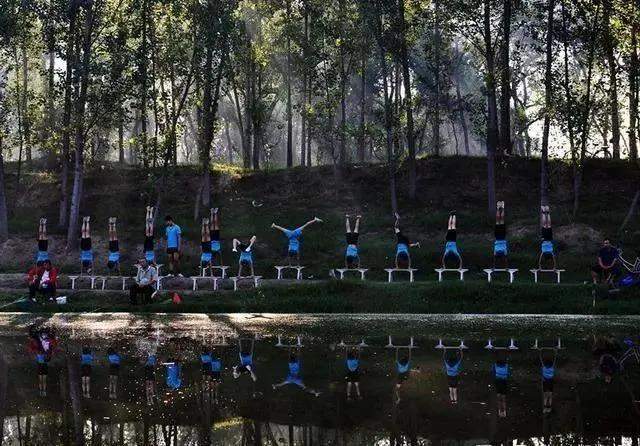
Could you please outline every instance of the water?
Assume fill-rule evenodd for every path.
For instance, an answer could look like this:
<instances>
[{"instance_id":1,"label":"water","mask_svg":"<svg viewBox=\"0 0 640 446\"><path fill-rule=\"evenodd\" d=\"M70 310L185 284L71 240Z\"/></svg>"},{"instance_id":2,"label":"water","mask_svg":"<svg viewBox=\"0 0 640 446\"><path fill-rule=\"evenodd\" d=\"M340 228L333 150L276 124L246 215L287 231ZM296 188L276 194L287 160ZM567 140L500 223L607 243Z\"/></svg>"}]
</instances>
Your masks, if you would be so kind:
<instances>
[{"instance_id":1,"label":"water","mask_svg":"<svg viewBox=\"0 0 640 446\"><path fill-rule=\"evenodd\" d=\"M624 363L624 370L614 373L610 384L606 384L599 363L605 353L619 360L627 349L624 338L638 339L638 318L608 318L508 316L423 316L189 315L60 315L45 319L23 314L0 315L0 414L4 414L3 444L18 445L97 444L214 445L325 445L460 444L586 444L637 445L640 434L640 363L631 355ZM537 338L540 346L556 346L560 337L562 350L558 350L550 414L544 412L540 359L540 351L530 349ZM458 345L462 337L469 348L463 352L456 405L452 402L441 350L434 348L441 337L446 344ZM41 327L35 333L51 332L58 343L45 367L37 365L35 353L28 349L30 327ZM347 393L346 351L355 351L339 343L359 344L363 339L368 346L360 350L359 396L354 385L349 399ZM497 395L493 367L496 360L507 357L511 371L504 400ZM394 344L406 346L414 339L408 376L398 388L397 361L408 355L409 349L387 348L389 334ZM221 381L202 371L201 355L203 348L222 361ZM245 350L254 349L252 372L234 377L233 366L239 363L239 340ZM272 387L287 380L290 352L299 352L300 374L281 387ZM496 346L507 346L513 337L519 351L488 351L484 347L490 337ZM90 369L81 367L81 349L90 349L95 358ZM111 366L106 356L111 349L121 357L120 367ZM144 369L149 353L157 355L157 367ZM277 347L278 337L285 344L296 344L299 335L302 347ZM544 357L554 357L554 350L544 350ZM182 371L167 381L167 375L178 369ZM505 413L498 412L503 400Z\"/></svg>"}]
</instances>

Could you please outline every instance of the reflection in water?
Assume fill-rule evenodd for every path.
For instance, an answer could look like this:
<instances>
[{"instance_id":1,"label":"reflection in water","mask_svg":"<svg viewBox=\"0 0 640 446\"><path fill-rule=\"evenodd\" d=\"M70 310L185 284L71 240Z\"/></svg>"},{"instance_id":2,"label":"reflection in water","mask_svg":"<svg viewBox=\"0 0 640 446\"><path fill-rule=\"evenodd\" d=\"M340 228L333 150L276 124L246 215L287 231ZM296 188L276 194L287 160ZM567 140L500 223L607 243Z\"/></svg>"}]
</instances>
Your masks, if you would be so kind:
<instances>
[{"instance_id":1,"label":"reflection in water","mask_svg":"<svg viewBox=\"0 0 640 446\"><path fill-rule=\"evenodd\" d=\"M640 381L640 348L623 334L557 340L501 338L499 330L491 333L492 341L474 335L462 341L441 340L434 334L422 332L393 336L378 334L362 340L338 340L325 336L260 337L244 333L235 337L222 337L212 331L192 335L139 331L128 333L79 334L39 327L19 336L0 337L0 406L4 444L97 444L198 445L215 444L376 445L427 444L452 441L478 444L510 442L592 444L638 444L640 419L637 394Z\"/></svg>"}]
</instances>

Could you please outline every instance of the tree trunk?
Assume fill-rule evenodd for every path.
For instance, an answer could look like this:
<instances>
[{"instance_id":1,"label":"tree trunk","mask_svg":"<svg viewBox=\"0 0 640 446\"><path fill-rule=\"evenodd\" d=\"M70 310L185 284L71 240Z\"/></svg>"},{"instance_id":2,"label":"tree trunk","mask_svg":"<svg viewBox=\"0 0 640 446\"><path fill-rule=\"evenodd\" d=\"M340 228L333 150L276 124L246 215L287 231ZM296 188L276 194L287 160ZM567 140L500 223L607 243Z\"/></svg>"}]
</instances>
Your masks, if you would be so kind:
<instances>
[{"instance_id":1,"label":"tree trunk","mask_svg":"<svg viewBox=\"0 0 640 446\"><path fill-rule=\"evenodd\" d=\"M8 213L5 183L4 168L3 149L4 151L2 135L0 132L0 244L8 239ZM2 84L3 80L0 78L0 103L4 102L4 85Z\"/></svg>"},{"instance_id":2,"label":"tree trunk","mask_svg":"<svg viewBox=\"0 0 640 446\"><path fill-rule=\"evenodd\" d=\"M409 198L414 201L416 197L416 185L417 179L415 158L416 154L415 140L411 83L406 36L407 31L406 28L404 0L399 0L399 11L401 42L401 60L404 82L407 125L406 130L406 134L408 149L407 165L409 173ZM436 0L435 7L438 8L438 1ZM435 38L439 41L439 35Z\"/></svg>"},{"instance_id":3,"label":"tree trunk","mask_svg":"<svg viewBox=\"0 0 640 446\"><path fill-rule=\"evenodd\" d=\"M484 0L484 37L486 57L486 65L487 71L485 80L487 92L487 110L488 114L487 125L487 161L488 165L487 170L487 184L488 212L489 216L493 216L495 212L496 191L495 190L495 158L496 150L499 138L498 132L497 111L496 86L495 77L495 67L491 29L491 17L490 0Z\"/></svg>"},{"instance_id":4,"label":"tree trunk","mask_svg":"<svg viewBox=\"0 0 640 446\"><path fill-rule=\"evenodd\" d=\"M362 47L361 62L360 93L360 116L358 140L358 160L361 164L365 162L366 144L366 81L367 53L364 43ZM363 22L363 29L365 25Z\"/></svg>"},{"instance_id":5,"label":"tree trunk","mask_svg":"<svg viewBox=\"0 0 640 446\"><path fill-rule=\"evenodd\" d=\"M80 383L78 367L67 358L67 370L69 378L68 380L69 388L69 395L71 403L71 409L73 413L74 441L74 445L81 446L85 443L84 438L83 425L84 425L82 413L82 400L79 393Z\"/></svg>"},{"instance_id":6,"label":"tree trunk","mask_svg":"<svg viewBox=\"0 0 640 446\"><path fill-rule=\"evenodd\" d=\"M441 39L439 27L439 0L434 0L434 29L433 33L434 45L434 91L435 97L433 106L434 110L433 114L432 133L433 154L437 157L440 156L441 150L441 135L440 130L441 120L440 116L441 94Z\"/></svg>"},{"instance_id":7,"label":"tree trunk","mask_svg":"<svg viewBox=\"0 0 640 446\"><path fill-rule=\"evenodd\" d=\"M141 158L145 169L149 167L148 133L147 128L148 121L147 110L148 74L148 44L147 40L148 18L148 4L147 0L142 0L141 21L141 37L139 59L139 64L138 68L140 77L140 89L139 93L140 119L141 130L139 136L139 146L141 149ZM153 162L155 164L155 153Z\"/></svg>"},{"instance_id":8,"label":"tree trunk","mask_svg":"<svg viewBox=\"0 0 640 446\"><path fill-rule=\"evenodd\" d=\"M500 52L500 78L501 90L500 113L500 128L499 137L500 139L498 151L501 156L505 154L511 154L512 150L511 133L511 124L510 120L511 110L510 102L511 96L510 65L510 37L512 6L512 0L503 0L503 12L502 23L503 39Z\"/></svg>"},{"instance_id":9,"label":"tree trunk","mask_svg":"<svg viewBox=\"0 0 640 446\"><path fill-rule=\"evenodd\" d=\"M310 93L307 88L309 74L307 65L303 61L302 96L302 103L300 115L301 125L301 138L300 165L305 167L307 151L306 145L307 141L306 135L308 130L307 125L308 96ZM305 62L308 57L309 33L309 14L307 6L303 2L304 18L304 26L303 30L304 34L303 47L303 58Z\"/></svg>"},{"instance_id":10,"label":"tree trunk","mask_svg":"<svg viewBox=\"0 0 640 446\"><path fill-rule=\"evenodd\" d=\"M227 141L228 162L229 164L233 164L234 160L233 149L234 149L229 127L229 121L225 119L225 134Z\"/></svg>"},{"instance_id":11,"label":"tree trunk","mask_svg":"<svg viewBox=\"0 0 640 446\"><path fill-rule=\"evenodd\" d=\"M286 57L286 85L287 101L286 105L287 125L287 148L286 157L287 167L289 168L293 167L293 135L292 112L291 63L291 40L289 31L287 28L286 45L287 52ZM291 16L291 0L286 0L286 24L290 26Z\"/></svg>"},{"instance_id":12,"label":"tree trunk","mask_svg":"<svg viewBox=\"0 0 640 446\"><path fill-rule=\"evenodd\" d=\"M47 47L47 70L46 107L45 130L43 140L47 143L48 153L47 167L53 171L55 163L55 150L53 150L53 137L56 127L56 114L55 103L56 99L55 86L55 70L56 48L55 24L54 7L54 1L50 0L47 21L45 28L45 36Z\"/></svg>"},{"instance_id":13,"label":"tree trunk","mask_svg":"<svg viewBox=\"0 0 640 446\"><path fill-rule=\"evenodd\" d=\"M22 107L23 113L22 117L25 148L25 154L27 166L31 169L32 159L32 153L30 133L31 126L30 123L30 119L28 111L28 76L29 70L28 63L27 42L24 40L22 50L22 82L23 86L22 91Z\"/></svg>"},{"instance_id":14,"label":"tree trunk","mask_svg":"<svg viewBox=\"0 0 640 446\"><path fill-rule=\"evenodd\" d=\"M78 7L77 0L71 0L69 12L69 23L68 36L66 46L66 67L64 95L64 108L62 124L61 167L61 198L59 208L59 215L58 224L61 229L66 227L68 222L69 194L68 186L71 131L72 101L73 75L76 64L75 44L76 26Z\"/></svg>"},{"instance_id":15,"label":"tree trunk","mask_svg":"<svg viewBox=\"0 0 640 446\"><path fill-rule=\"evenodd\" d=\"M614 159L620 159L620 125L617 86L617 64L614 53L615 49L614 38L611 29L610 17L611 9L613 8L611 0L604 0L603 7L604 44L609 72L609 101L611 121L611 126L612 136L611 140L613 156Z\"/></svg>"},{"instance_id":16,"label":"tree trunk","mask_svg":"<svg viewBox=\"0 0 640 446\"><path fill-rule=\"evenodd\" d=\"M231 79L232 91L236 114L236 122L241 141L242 150L243 166L246 170L251 167L251 154L250 131L250 127L246 127L243 121L245 117L242 115L239 97L236 84L235 79ZM250 125L250 119L247 119L247 125ZM248 96L245 96L245 102L248 101Z\"/></svg>"},{"instance_id":17,"label":"tree trunk","mask_svg":"<svg viewBox=\"0 0 640 446\"><path fill-rule=\"evenodd\" d=\"M123 112L122 107L119 107L118 112L118 157L120 165L125 163L124 142L124 116Z\"/></svg>"},{"instance_id":18,"label":"tree trunk","mask_svg":"<svg viewBox=\"0 0 640 446\"><path fill-rule=\"evenodd\" d=\"M639 72L638 68L637 37L637 29L638 31L637 21L634 14L632 19L631 32L630 64L629 69L629 157L631 162L637 162L638 158L637 138L638 118L638 78ZM635 4L634 2L633 13L636 14Z\"/></svg>"},{"instance_id":19,"label":"tree trunk","mask_svg":"<svg viewBox=\"0 0 640 446\"><path fill-rule=\"evenodd\" d=\"M85 11L85 17L84 32L82 44L82 62L79 67L79 94L76 100L75 109L75 148L74 177L67 235L67 248L75 248L77 241L77 232L80 208L83 192L84 160L84 151L86 142L85 127L85 113L88 90L91 55L92 36L93 32L93 3L87 3Z\"/></svg>"},{"instance_id":20,"label":"tree trunk","mask_svg":"<svg viewBox=\"0 0 640 446\"><path fill-rule=\"evenodd\" d=\"M552 96L553 92L552 87L552 69L553 55L552 51L553 43L553 27L555 0L547 0L547 25L546 48L545 79L545 100L543 132L541 155L540 188L540 206L546 206L549 204L548 193L548 153L549 137L552 108Z\"/></svg>"},{"instance_id":21,"label":"tree trunk","mask_svg":"<svg viewBox=\"0 0 640 446\"><path fill-rule=\"evenodd\" d=\"M345 45L341 44L339 48L340 81L340 109L341 113L340 124L340 142L339 149L338 164L342 166L347 162L346 145L346 99L347 71L345 64ZM338 0L341 19L340 20L340 35L341 39L346 39L346 37L343 28L343 22L345 15L344 11L345 7L345 0Z\"/></svg>"}]
</instances>

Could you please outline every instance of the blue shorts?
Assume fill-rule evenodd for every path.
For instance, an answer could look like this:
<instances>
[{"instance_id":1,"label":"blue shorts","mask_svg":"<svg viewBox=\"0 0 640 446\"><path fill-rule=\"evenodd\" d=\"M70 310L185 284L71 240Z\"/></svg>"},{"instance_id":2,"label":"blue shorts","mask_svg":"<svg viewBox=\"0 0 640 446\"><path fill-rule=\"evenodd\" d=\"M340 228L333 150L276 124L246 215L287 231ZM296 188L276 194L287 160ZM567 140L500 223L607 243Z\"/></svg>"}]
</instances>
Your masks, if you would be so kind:
<instances>
[{"instance_id":1,"label":"blue shorts","mask_svg":"<svg viewBox=\"0 0 640 446\"><path fill-rule=\"evenodd\" d=\"M211 243L211 250L214 252L220 252L221 250L221 244L219 240L212 240Z\"/></svg>"},{"instance_id":2,"label":"blue shorts","mask_svg":"<svg viewBox=\"0 0 640 446\"><path fill-rule=\"evenodd\" d=\"M401 244L397 244L396 255L396 256L406 258L408 258L409 254L409 248L406 244L400 243Z\"/></svg>"},{"instance_id":3,"label":"blue shorts","mask_svg":"<svg viewBox=\"0 0 640 446\"><path fill-rule=\"evenodd\" d=\"M546 240L541 243L541 252L544 254L553 255L554 251L554 246L552 241L551 241Z\"/></svg>"},{"instance_id":4,"label":"blue shorts","mask_svg":"<svg viewBox=\"0 0 640 446\"><path fill-rule=\"evenodd\" d=\"M242 251L240 257L240 263L244 265L250 265L253 263L252 254L252 253L244 251Z\"/></svg>"},{"instance_id":5,"label":"blue shorts","mask_svg":"<svg viewBox=\"0 0 640 446\"><path fill-rule=\"evenodd\" d=\"M212 259L212 253L210 252L203 252L201 255L201 262L204 263L210 263Z\"/></svg>"},{"instance_id":6,"label":"blue shorts","mask_svg":"<svg viewBox=\"0 0 640 446\"><path fill-rule=\"evenodd\" d=\"M115 263L119 262L120 258L120 256L119 252L110 252L108 257L108 261L111 262Z\"/></svg>"},{"instance_id":7,"label":"blue shorts","mask_svg":"<svg viewBox=\"0 0 640 446\"><path fill-rule=\"evenodd\" d=\"M460 255L457 247L457 243L454 241L447 241L445 247L445 251L444 256L446 257L452 255L457 257L460 258Z\"/></svg>"},{"instance_id":8,"label":"blue shorts","mask_svg":"<svg viewBox=\"0 0 640 446\"><path fill-rule=\"evenodd\" d=\"M494 256L506 256L508 253L508 245L506 240L495 240L494 245Z\"/></svg>"},{"instance_id":9,"label":"blue shorts","mask_svg":"<svg viewBox=\"0 0 640 446\"><path fill-rule=\"evenodd\" d=\"M349 258L349 257L353 258L357 258L358 256L358 250L357 246L353 245L348 245L346 249L346 257Z\"/></svg>"},{"instance_id":10,"label":"blue shorts","mask_svg":"<svg viewBox=\"0 0 640 446\"><path fill-rule=\"evenodd\" d=\"M39 262L44 262L45 260L49 260L49 256L48 251L39 251L37 252L36 261Z\"/></svg>"}]
</instances>

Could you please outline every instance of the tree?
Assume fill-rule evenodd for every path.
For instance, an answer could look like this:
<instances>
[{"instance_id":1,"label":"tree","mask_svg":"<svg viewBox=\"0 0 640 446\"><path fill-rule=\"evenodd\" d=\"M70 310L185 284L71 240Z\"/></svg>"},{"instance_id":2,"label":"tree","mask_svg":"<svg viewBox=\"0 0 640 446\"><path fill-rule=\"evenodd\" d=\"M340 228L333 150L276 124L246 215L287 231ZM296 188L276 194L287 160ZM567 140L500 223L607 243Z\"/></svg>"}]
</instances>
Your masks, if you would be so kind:
<instances>
[{"instance_id":1,"label":"tree","mask_svg":"<svg viewBox=\"0 0 640 446\"><path fill-rule=\"evenodd\" d=\"M550 125L553 111L552 108L553 90L552 75L553 49L553 38L554 16L555 0L547 0L547 25L546 42L545 83L545 97L544 114L543 135L541 155L540 195L540 202L541 206L545 206L549 204L548 195L548 153Z\"/></svg>"}]
</instances>

